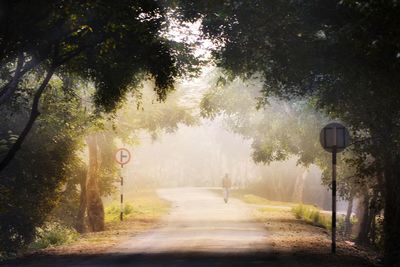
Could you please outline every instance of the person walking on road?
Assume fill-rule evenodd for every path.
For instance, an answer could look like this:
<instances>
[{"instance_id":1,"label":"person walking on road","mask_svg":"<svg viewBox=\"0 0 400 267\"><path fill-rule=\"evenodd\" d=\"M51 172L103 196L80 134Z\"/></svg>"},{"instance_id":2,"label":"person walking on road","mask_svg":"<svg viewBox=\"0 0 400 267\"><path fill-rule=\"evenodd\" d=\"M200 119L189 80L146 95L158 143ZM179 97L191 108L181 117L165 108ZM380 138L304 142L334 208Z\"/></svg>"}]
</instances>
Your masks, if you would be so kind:
<instances>
[{"instance_id":1,"label":"person walking on road","mask_svg":"<svg viewBox=\"0 0 400 267\"><path fill-rule=\"evenodd\" d=\"M226 203L228 202L229 195L229 191L231 187L231 180L228 175L227 173L226 173L222 181L223 191L225 204Z\"/></svg>"}]
</instances>

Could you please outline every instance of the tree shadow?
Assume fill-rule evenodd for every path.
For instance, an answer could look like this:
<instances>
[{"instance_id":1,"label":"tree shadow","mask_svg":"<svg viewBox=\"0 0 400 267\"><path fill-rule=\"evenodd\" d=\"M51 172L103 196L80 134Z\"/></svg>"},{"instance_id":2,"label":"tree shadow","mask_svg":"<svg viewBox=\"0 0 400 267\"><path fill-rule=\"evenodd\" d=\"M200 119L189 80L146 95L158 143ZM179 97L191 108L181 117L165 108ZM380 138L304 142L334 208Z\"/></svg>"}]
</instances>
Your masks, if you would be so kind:
<instances>
[{"instance_id":1,"label":"tree shadow","mask_svg":"<svg viewBox=\"0 0 400 267\"><path fill-rule=\"evenodd\" d=\"M3 262L0 266L43 267L55 266L59 267L66 266L125 266L145 267L160 266L175 267L188 266L193 267L200 266L215 267L225 266L229 267L260 266L283 267L290 266L320 267L324 266L347 267L375 266L368 259L344 254L332 255L329 252L325 253L320 253L297 250L288 252L271 250L264 252L259 252L237 253L229 252L225 253L193 252L143 253L139 254L125 253L106 253L90 255L85 254L51 255L41 254L31 255L20 259Z\"/></svg>"}]
</instances>

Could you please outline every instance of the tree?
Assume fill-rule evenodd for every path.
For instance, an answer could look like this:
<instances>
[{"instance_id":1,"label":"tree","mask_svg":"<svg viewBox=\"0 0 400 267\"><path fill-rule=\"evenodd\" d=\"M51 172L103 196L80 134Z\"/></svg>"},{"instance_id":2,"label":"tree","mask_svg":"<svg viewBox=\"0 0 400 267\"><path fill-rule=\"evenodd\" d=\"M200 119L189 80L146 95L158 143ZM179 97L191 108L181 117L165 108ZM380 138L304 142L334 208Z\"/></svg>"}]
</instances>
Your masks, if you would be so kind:
<instances>
[{"instance_id":1,"label":"tree","mask_svg":"<svg viewBox=\"0 0 400 267\"><path fill-rule=\"evenodd\" d=\"M87 206L88 223L91 231L95 231L95 232L104 230L104 209L100 194L98 182L98 176L99 168L98 157L97 138L95 134L87 136L87 142L89 153L89 159L88 174L86 186Z\"/></svg>"},{"instance_id":2,"label":"tree","mask_svg":"<svg viewBox=\"0 0 400 267\"><path fill-rule=\"evenodd\" d=\"M26 75L33 72L41 74L42 80L33 94L30 115L25 126L13 144L0 162L0 171L4 170L15 156L40 114L39 109L40 100L54 74L63 74L70 73L94 82L96 88L95 101L100 110L109 111L115 109L119 101L124 98L125 94L142 80L148 77L154 78L156 92L160 100L164 100L173 87L174 78L184 73L182 66L188 63L186 54L179 51L186 51L184 45L174 45L162 36L162 32L168 24L166 20L166 9L157 1L151 0L138 2L129 0L119 1L51 1L41 0L34 3L29 1L1 1L2 16L0 18L0 51L1 73L0 105L17 96L16 92L22 89L17 87L26 79Z\"/></svg>"},{"instance_id":3,"label":"tree","mask_svg":"<svg viewBox=\"0 0 400 267\"><path fill-rule=\"evenodd\" d=\"M75 200L75 206L79 206L78 210L74 207L66 207L75 211L74 218L74 225L79 232L86 232L86 226L85 219L88 214L88 228L92 231L101 231L104 227L104 212L101 197L109 195L115 191L115 183L119 181L118 168L115 162L114 157L116 149L115 141L118 139L128 144L135 144L139 143L137 134L142 131L148 132L155 138L163 132L171 132L175 131L180 123L191 125L196 122L195 117L191 114L191 110L177 103L179 100L180 95L177 93L172 94L166 101L161 103L152 101L157 97L151 90L151 86L147 84L142 88L135 88L135 94L129 96L119 109L115 113L94 119L92 116L91 123L87 128L87 140L89 163L87 174L80 180L73 180L72 182L80 186L80 192L79 205L77 197ZM90 111L90 104L86 109Z\"/></svg>"},{"instance_id":4,"label":"tree","mask_svg":"<svg viewBox=\"0 0 400 267\"><path fill-rule=\"evenodd\" d=\"M314 99L317 107L329 115L340 119L353 129L353 137L358 141L365 140L355 145L355 150L362 156L369 155L372 159L370 163L376 171L374 177L384 176L385 219L385 266L397 266L400 262L400 248L398 244L400 233L397 223L400 219L400 200L398 192L400 188L399 153L399 89L399 52L400 34L398 26L399 22L399 5L394 1L329 1L325 0L307 1L257 1L245 2L232 0L228 1L179 1L181 16L189 20L202 19L204 34L216 40L219 49L214 54L218 65L224 68L232 75L247 77L258 74L265 80L264 93L265 97L272 95L287 98L302 96Z\"/></svg>"},{"instance_id":5,"label":"tree","mask_svg":"<svg viewBox=\"0 0 400 267\"><path fill-rule=\"evenodd\" d=\"M44 114L32 129L33 133L26 140L25 145L10 166L0 174L0 247L7 252L14 252L30 243L36 235L36 227L41 226L48 218L48 216L65 194L64 186L68 181L79 179L81 162L75 152L81 148L81 137L84 133L86 120L81 116L79 107L80 103L76 97L71 97L65 92L60 79L51 81L49 90L43 95L44 101L42 108ZM15 133L19 131L28 116L26 110L28 104L22 100L13 110L9 111L5 109L0 109L0 155L6 152L16 138ZM69 215L63 214L66 219ZM73 198L73 193L68 196Z\"/></svg>"},{"instance_id":6,"label":"tree","mask_svg":"<svg viewBox=\"0 0 400 267\"><path fill-rule=\"evenodd\" d=\"M286 195L291 194L292 198L286 200L301 202L309 165L314 164L325 170L328 166L328 156L321 148L317 137L321 128L328 119L314 111L312 105L304 100L290 101L282 101L272 98L266 103L260 101L262 85L258 79L245 82L236 79L231 82L220 84L206 92L201 102L202 113L204 117L212 118L221 114L230 130L251 140L253 152L252 154L253 160L257 163L269 164L275 161L287 160L293 156L298 157L297 163L303 166L303 172L298 174L295 182L284 187L289 190Z\"/></svg>"}]
</instances>

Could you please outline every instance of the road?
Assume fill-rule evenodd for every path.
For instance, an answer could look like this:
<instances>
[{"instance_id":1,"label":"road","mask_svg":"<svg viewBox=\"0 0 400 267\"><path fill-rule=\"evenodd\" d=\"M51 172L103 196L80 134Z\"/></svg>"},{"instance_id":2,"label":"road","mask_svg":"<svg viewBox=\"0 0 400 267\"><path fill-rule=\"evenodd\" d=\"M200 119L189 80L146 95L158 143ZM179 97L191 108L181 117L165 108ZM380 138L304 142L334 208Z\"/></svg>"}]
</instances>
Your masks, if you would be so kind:
<instances>
[{"instance_id":1,"label":"road","mask_svg":"<svg viewBox=\"0 0 400 267\"><path fill-rule=\"evenodd\" d=\"M172 209L168 215L163 219L162 226L149 232L134 237L112 248L108 253L111 257L107 256L80 263L73 266L97 266L101 265L118 266L127 266L131 265L136 266L220 266L223 262L230 266L235 263L230 261L227 255L246 255L268 251L266 243L268 236L263 225L254 220L249 206L237 199L232 199L226 204L221 196L205 188L174 188L158 190L159 196L171 202Z\"/></svg>"},{"instance_id":2,"label":"road","mask_svg":"<svg viewBox=\"0 0 400 267\"><path fill-rule=\"evenodd\" d=\"M158 190L158 194L163 198L171 202L172 207L170 213L161 221L161 226L148 232L132 237L99 255L78 255L63 257L57 256L53 258L46 257L41 260L29 261L17 266L29 267L38 266L87 267L108 266L123 267L127 266L144 267L159 267L163 266L174 267L188 266L192 267L205 266L209 267L218 266L227 266L231 267L250 266L365 266L356 264L339 264L335 262L327 264L325 256L316 257L311 250L311 255L295 255L288 253L278 253L270 248L267 241L270 234L262 223L256 221L252 214L253 207L236 199L230 199L226 205L221 196L205 188L176 188Z\"/></svg>"},{"instance_id":3,"label":"road","mask_svg":"<svg viewBox=\"0 0 400 267\"><path fill-rule=\"evenodd\" d=\"M264 250L267 237L267 234L262 224L254 222L251 212L247 205L236 199L231 199L227 204L223 201L222 197L206 189L192 188L181 188L177 189L165 189L157 191L161 197L171 202L172 206L172 211L165 219L164 224L165 226L148 233L138 236L114 248L112 252L121 253L179 253L202 252L208 253L241 252L257 251Z\"/></svg>"}]
</instances>

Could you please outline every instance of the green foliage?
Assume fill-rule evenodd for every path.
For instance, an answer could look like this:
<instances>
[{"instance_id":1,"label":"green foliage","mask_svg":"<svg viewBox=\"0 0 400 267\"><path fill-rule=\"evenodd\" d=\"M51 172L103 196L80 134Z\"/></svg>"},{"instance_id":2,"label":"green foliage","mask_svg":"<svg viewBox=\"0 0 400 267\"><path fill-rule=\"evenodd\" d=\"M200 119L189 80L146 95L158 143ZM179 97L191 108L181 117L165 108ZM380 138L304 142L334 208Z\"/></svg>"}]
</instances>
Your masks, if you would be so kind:
<instances>
[{"instance_id":1,"label":"green foliage","mask_svg":"<svg viewBox=\"0 0 400 267\"><path fill-rule=\"evenodd\" d=\"M73 229L56 222L47 223L43 226L36 229L36 238L29 246L30 249L42 249L55 246L58 246L71 243L79 238L79 234Z\"/></svg>"},{"instance_id":2,"label":"green foliage","mask_svg":"<svg viewBox=\"0 0 400 267\"><path fill-rule=\"evenodd\" d=\"M64 220L69 226L73 221L79 199L78 186L85 168L78 158L77 151L81 150L82 140L89 128L98 130L102 123L95 118L103 111L114 111L129 91L135 91L142 80L153 79L157 101L165 100L168 93L172 90L175 78L187 73L182 67L191 64L190 71L195 72L197 62L190 54L191 50L188 46L167 40L164 35L167 26L166 9L159 1L61 1L40 0L34 3L27 1L1 1L0 32L0 161L10 151L20 151L13 154L14 160L0 173L0 247L12 253L34 240L35 228L46 222L51 211L53 216ZM53 69L55 74L50 81L42 98L39 117L21 149L15 143L28 119L27 113L32 105L32 97L38 88L45 73L52 73ZM103 142L104 161L100 171L101 194L106 195L112 192L116 169L114 165L106 166L105 156L114 148L112 142ZM85 95L92 95L83 84L93 84L95 108L87 104L89 98ZM77 78L79 86L70 86L71 77ZM175 124L182 118L183 114L171 120ZM63 201L64 207L57 206L58 201ZM167 122L163 127L172 124Z\"/></svg>"},{"instance_id":3,"label":"green foliage","mask_svg":"<svg viewBox=\"0 0 400 267\"><path fill-rule=\"evenodd\" d=\"M259 81L255 80L249 80L246 82L236 79L231 82L225 83L221 86L217 86L209 90L204 96L201 102L201 113L203 117L212 118L218 115L222 115L229 128L234 132L252 140L253 158L254 162L267 163L274 161L288 159L291 155L295 155L299 157L299 163L307 166L313 163L319 163L324 166L326 155L320 146L318 139L319 132L322 126L328 120L324 116L315 112L311 104L304 100L299 99L296 101L285 102L274 98L269 99L267 104L260 102L261 95L260 91L262 87Z\"/></svg>"},{"instance_id":4,"label":"green foliage","mask_svg":"<svg viewBox=\"0 0 400 267\"><path fill-rule=\"evenodd\" d=\"M105 210L105 220L106 222L117 221L120 219L120 215L121 209L119 204L117 203L112 203L112 204L106 207ZM125 203L123 208L124 218L127 218L135 212L136 213L141 212L135 208L131 203Z\"/></svg>"},{"instance_id":5,"label":"green foliage","mask_svg":"<svg viewBox=\"0 0 400 267\"><path fill-rule=\"evenodd\" d=\"M59 84L55 83L44 96L45 102L42 109L43 115L33 129L17 156L11 163L0 175L0 247L8 252L14 252L32 242L35 237L35 229L43 224L52 210L65 193L65 188L69 188L68 179L77 179L75 169L80 163L76 153L81 145L81 137L85 129L85 119L82 115L79 101L75 98L70 98L63 93ZM18 128L26 119L26 113L22 111L11 114L1 109L1 120L0 129L1 137L9 141L9 132L18 132ZM74 195L69 195L71 202Z\"/></svg>"},{"instance_id":6,"label":"green foliage","mask_svg":"<svg viewBox=\"0 0 400 267\"><path fill-rule=\"evenodd\" d=\"M2 1L1 5L2 15L0 19L0 56L1 67L5 66L3 79L7 82L12 78L12 68L17 57L22 57L24 67L20 74L16 72L17 79L22 79L25 73L38 67L47 69L51 66L61 73L72 73L95 83L96 92L94 98L97 105L102 109L109 111L114 110L125 96L127 92L135 88L143 79L152 78L154 82L155 92L160 100L165 100L167 95L173 88L174 79L187 73L182 67L191 64L196 65L197 61L190 55L191 49L184 44L172 43L163 36L168 24L166 16L167 8L158 1L148 0L139 2L130 0L114 1L76 1L50 2L46 0L41 0L34 3L23 1ZM4 86L2 94L8 89ZM191 72L197 69L191 66Z\"/></svg>"},{"instance_id":7,"label":"green foliage","mask_svg":"<svg viewBox=\"0 0 400 267\"><path fill-rule=\"evenodd\" d=\"M331 224L329 215L322 214L318 208L314 206L301 204L292 208L292 212L293 212L297 219L301 219L314 225L320 227L327 229L331 229Z\"/></svg>"},{"instance_id":8,"label":"green foliage","mask_svg":"<svg viewBox=\"0 0 400 267\"><path fill-rule=\"evenodd\" d=\"M184 18L191 21L201 18L204 35L209 37L221 44L214 53L217 66L224 68L231 77L252 77L256 75L264 80L263 97L275 96L280 98L291 99L301 96L311 99L319 110L323 111L331 118L340 120L346 124L352 132L354 143L350 148L354 154L348 162L352 165L352 175L357 177L351 184L378 188L385 200L385 264L388 266L400 264L398 240L400 236L400 230L397 226L400 216L398 193L400 189L399 169L400 149L400 118L400 75L399 47L400 39L399 22L400 5L395 1L376 1L372 0L358 1L325 0L307 1L247 1L231 0L229 1L174 1L179 3L178 13Z\"/></svg>"},{"instance_id":9,"label":"green foliage","mask_svg":"<svg viewBox=\"0 0 400 267\"><path fill-rule=\"evenodd\" d=\"M177 130L180 124L188 125L189 126L197 123L197 118L193 113L192 108L187 107L183 104L179 103L181 95L179 92L172 93L166 101L161 103L154 101L154 94L150 89L147 83L145 84L140 92L139 101L135 94L132 98L131 98L117 111L112 125L114 136L122 140L126 143L135 144L136 139L138 134L142 132L147 132L155 139L159 135L163 133L171 133Z\"/></svg>"},{"instance_id":10,"label":"green foliage","mask_svg":"<svg viewBox=\"0 0 400 267\"><path fill-rule=\"evenodd\" d=\"M66 179L62 192L54 194L53 196L59 198L54 208L48 216L46 221L50 222L55 221L60 221L64 225L70 227L74 227L76 224L76 218L78 213L80 201L80 183L85 180L86 182L87 168L80 158L76 158L68 162L65 167L66 169ZM76 140L79 142L82 140Z\"/></svg>"},{"instance_id":11,"label":"green foliage","mask_svg":"<svg viewBox=\"0 0 400 267\"><path fill-rule=\"evenodd\" d=\"M331 225L331 215L322 213L317 207L310 205L306 205L300 204L292 207L292 211L296 218L303 220L316 226L324 228L330 230L332 226ZM337 233L344 235L345 233L345 216L338 213L337 218ZM350 219L350 223L353 227L357 222L356 217L352 216Z\"/></svg>"}]
</instances>

